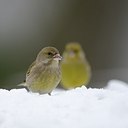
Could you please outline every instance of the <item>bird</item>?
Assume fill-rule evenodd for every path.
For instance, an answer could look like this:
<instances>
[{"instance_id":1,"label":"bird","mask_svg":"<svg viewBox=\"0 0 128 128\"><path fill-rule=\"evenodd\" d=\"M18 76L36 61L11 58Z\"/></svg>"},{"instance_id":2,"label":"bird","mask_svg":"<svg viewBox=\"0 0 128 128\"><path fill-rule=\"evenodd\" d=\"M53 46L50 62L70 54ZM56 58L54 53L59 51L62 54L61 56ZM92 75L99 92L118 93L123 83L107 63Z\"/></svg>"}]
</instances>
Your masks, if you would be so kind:
<instances>
[{"instance_id":1,"label":"bird","mask_svg":"<svg viewBox=\"0 0 128 128\"><path fill-rule=\"evenodd\" d=\"M84 51L81 46L78 42L72 42L68 43L65 47L65 49L63 53L62 58L63 58L60 64L62 76L61 79L61 85L63 88L68 90L69 89L73 89L77 87L81 87L83 85L87 86L89 82L91 77L91 68L89 62L88 62L86 57Z\"/></svg>"},{"instance_id":2,"label":"bird","mask_svg":"<svg viewBox=\"0 0 128 128\"><path fill-rule=\"evenodd\" d=\"M61 79L60 63L60 61L62 58L60 55L59 51L54 47L48 46L50 47L44 47L38 54L34 62L30 65L26 74L26 79L24 83L24 86L31 92L42 94L47 94L51 95L51 92L56 88L59 83Z\"/></svg>"}]
</instances>

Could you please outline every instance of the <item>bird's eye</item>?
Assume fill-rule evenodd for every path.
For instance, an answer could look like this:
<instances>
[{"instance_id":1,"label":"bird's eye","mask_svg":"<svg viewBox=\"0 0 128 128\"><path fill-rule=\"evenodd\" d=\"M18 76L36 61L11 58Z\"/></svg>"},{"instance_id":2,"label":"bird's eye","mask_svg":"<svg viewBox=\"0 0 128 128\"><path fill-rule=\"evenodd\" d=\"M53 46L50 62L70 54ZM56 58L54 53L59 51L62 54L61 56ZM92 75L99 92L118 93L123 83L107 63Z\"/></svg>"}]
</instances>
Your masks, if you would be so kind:
<instances>
[{"instance_id":1,"label":"bird's eye","mask_svg":"<svg viewBox=\"0 0 128 128\"><path fill-rule=\"evenodd\" d=\"M50 52L48 52L48 55L52 55L52 53Z\"/></svg>"}]
</instances>

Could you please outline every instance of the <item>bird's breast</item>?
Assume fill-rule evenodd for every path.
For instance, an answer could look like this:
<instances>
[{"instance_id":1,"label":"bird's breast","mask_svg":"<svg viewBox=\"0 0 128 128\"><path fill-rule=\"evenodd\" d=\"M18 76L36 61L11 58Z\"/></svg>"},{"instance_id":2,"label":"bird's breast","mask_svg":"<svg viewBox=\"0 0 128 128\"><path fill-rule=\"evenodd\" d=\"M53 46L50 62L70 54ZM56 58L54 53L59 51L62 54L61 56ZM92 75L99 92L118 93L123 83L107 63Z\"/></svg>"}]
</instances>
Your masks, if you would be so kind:
<instances>
[{"instance_id":1,"label":"bird's breast","mask_svg":"<svg viewBox=\"0 0 128 128\"><path fill-rule=\"evenodd\" d=\"M61 78L60 74L60 70L59 67L54 67L54 68L50 66L45 66L47 67L39 68L41 69L37 71L39 72L35 74L36 73L30 74L32 75L29 81L30 81L29 83L29 87L31 91L35 92L39 92L40 90L40 93L48 93L52 91L58 84L59 83Z\"/></svg>"}]
</instances>

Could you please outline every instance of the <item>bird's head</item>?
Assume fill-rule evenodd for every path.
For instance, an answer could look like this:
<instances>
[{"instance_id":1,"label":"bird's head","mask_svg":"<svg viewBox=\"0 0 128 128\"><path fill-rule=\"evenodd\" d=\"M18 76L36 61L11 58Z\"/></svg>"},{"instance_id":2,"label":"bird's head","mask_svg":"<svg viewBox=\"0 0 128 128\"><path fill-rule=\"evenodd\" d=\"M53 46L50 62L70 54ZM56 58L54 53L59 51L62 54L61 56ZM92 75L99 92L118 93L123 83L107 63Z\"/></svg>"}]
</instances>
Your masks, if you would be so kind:
<instances>
[{"instance_id":1,"label":"bird's head","mask_svg":"<svg viewBox=\"0 0 128 128\"><path fill-rule=\"evenodd\" d=\"M79 43L75 42L70 42L72 43L68 43L65 48L64 54L63 55L64 59L66 59L68 61L75 61L80 60L84 58L84 53Z\"/></svg>"},{"instance_id":2,"label":"bird's head","mask_svg":"<svg viewBox=\"0 0 128 128\"><path fill-rule=\"evenodd\" d=\"M45 64L49 64L55 61L55 62L59 62L59 59L60 61L62 57L60 55L58 50L54 47L46 47L42 49L37 56L36 61L39 62L43 62Z\"/></svg>"}]
</instances>

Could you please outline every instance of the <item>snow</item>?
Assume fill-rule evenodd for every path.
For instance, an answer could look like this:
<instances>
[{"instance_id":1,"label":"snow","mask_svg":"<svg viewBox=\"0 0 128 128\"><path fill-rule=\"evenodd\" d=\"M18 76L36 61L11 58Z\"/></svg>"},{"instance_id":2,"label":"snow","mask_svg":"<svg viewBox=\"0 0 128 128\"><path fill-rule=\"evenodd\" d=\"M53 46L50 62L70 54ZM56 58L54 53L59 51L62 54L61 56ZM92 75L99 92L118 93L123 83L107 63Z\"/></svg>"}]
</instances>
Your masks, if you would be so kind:
<instances>
[{"instance_id":1,"label":"snow","mask_svg":"<svg viewBox=\"0 0 128 128\"><path fill-rule=\"evenodd\" d=\"M82 86L82 87L67 91L63 90L59 90L57 89L53 91L52 96L46 95L41 95L33 93L29 93L24 89L13 89L9 91L8 90L0 89L0 128L128 128L128 85L122 81L116 80L111 80L104 89L96 89L91 88L87 89L86 87Z\"/></svg>"}]
</instances>

